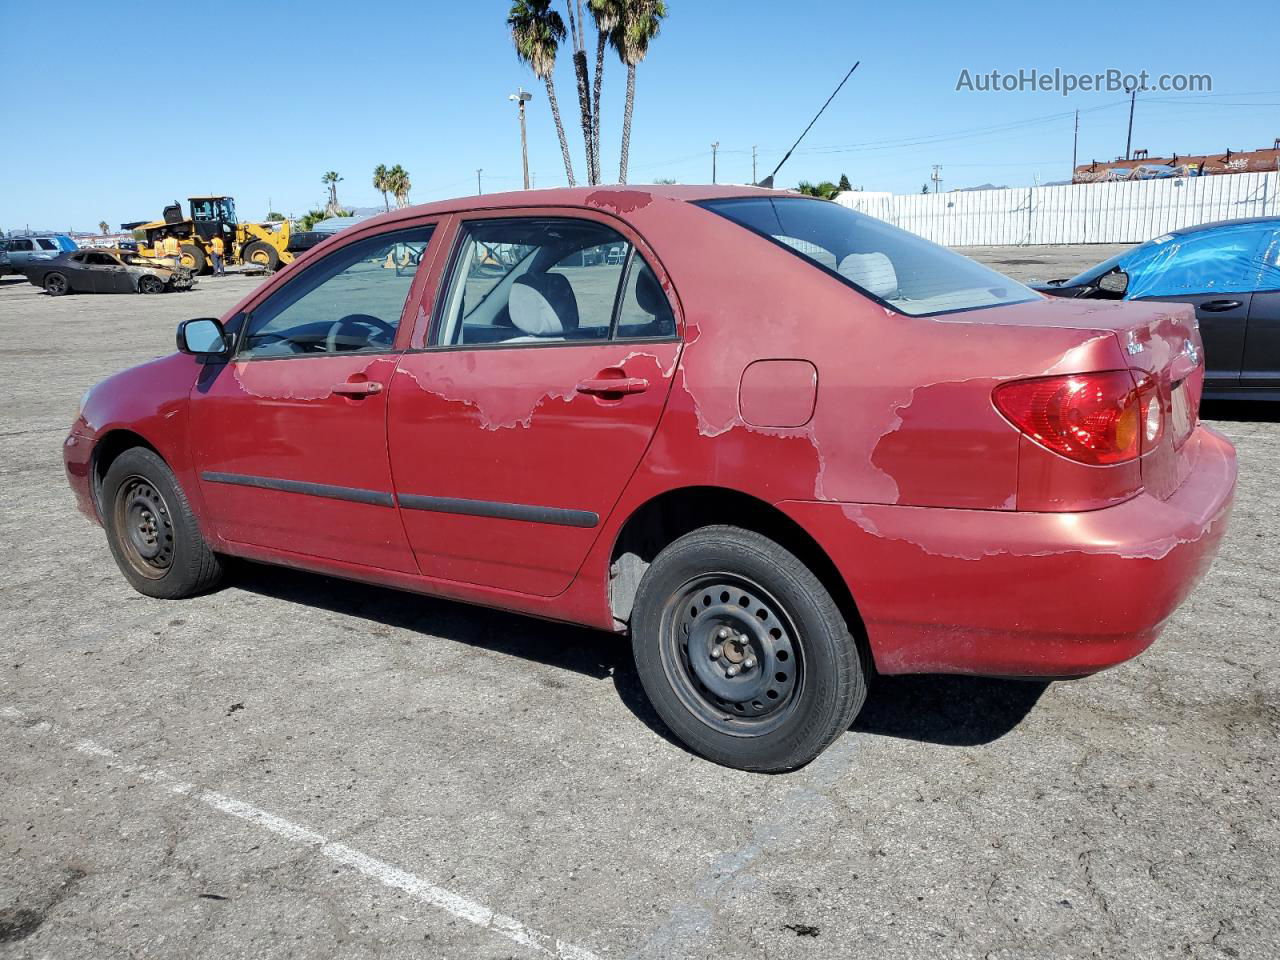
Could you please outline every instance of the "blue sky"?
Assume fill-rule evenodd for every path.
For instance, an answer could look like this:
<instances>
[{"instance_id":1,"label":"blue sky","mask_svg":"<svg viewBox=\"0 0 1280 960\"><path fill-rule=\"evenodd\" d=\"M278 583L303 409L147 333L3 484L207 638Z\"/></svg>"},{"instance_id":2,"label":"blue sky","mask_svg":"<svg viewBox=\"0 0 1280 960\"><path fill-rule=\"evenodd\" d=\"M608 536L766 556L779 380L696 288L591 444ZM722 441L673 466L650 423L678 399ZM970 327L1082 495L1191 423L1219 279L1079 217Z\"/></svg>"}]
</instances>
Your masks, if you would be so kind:
<instances>
[{"instance_id":1,"label":"blue sky","mask_svg":"<svg viewBox=\"0 0 1280 960\"><path fill-rule=\"evenodd\" d=\"M321 173L334 168L344 175L338 198L349 206L381 202L369 180L376 163L401 164L412 174L414 202L474 193L478 167L487 193L520 184L518 125L507 95L522 85L536 93L529 113L530 159L538 187L564 184L564 172L544 90L513 55L504 21L509 4L501 0L395 3L277 2L135 5L59 0L54 30L48 3L0 3L0 60L10 81L0 111L7 148L0 152L0 227L84 228L159 215L163 203L195 193L226 192L236 196L242 217L261 217L269 207L297 216L324 201ZM1025 3L853 3L843 0L782 4L750 0L669 0L671 16L639 70L630 182L711 180L711 141L719 141L719 179L749 181L752 144L759 147L759 176L771 169L855 59L863 64L779 176L779 186L846 175L864 188L915 193L941 163L944 189L988 183L1016 185L1069 176L1073 110L1081 109L1080 159L1110 159L1123 152L1128 113L1124 93L955 92L959 71L1106 70L1212 74L1213 96L1149 94L1138 99L1133 145L1157 153L1256 149L1280 137L1280 80L1273 69L1278 30L1261 15L1215 22L1214 6L1187 15L1113 0L1054 6ZM610 56L605 82L604 165L606 180L615 180L626 71ZM571 62L565 54L556 69L557 90L580 176L584 167Z\"/></svg>"}]
</instances>

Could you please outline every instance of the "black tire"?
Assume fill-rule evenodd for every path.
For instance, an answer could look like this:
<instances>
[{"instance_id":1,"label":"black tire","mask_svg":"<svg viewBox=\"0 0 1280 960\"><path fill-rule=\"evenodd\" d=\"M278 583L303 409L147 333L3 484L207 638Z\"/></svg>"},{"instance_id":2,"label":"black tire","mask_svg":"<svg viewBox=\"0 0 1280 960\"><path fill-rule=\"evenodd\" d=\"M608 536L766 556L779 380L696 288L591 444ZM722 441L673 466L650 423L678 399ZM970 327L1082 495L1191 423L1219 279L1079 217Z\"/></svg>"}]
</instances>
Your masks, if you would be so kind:
<instances>
[{"instance_id":1,"label":"black tire","mask_svg":"<svg viewBox=\"0 0 1280 960\"><path fill-rule=\"evenodd\" d=\"M264 267L269 271L275 271L279 264L279 253L273 246L258 239L244 246L241 256L244 263Z\"/></svg>"},{"instance_id":2,"label":"black tire","mask_svg":"<svg viewBox=\"0 0 1280 960\"><path fill-rule=\"evenodd\" d=\"M101 510L110 548L119 568L131 585L143 595L164 599L180 599L209 590L220 581L223 571L221 562L202 537L186 497L169 467L154 451L136 446L119 455L108 469L101 488Z\"/></svg>"},{"instance_id":3,"label":"black tire","mask_svg":"<svg viewBox=\"0 0 1280 960\"><path fill-rule=\"evenodd\" d=\"M139 277L137 290L139 294L151 295L163 293L165 289L165 282L156 277L149 275L144 275Z\"/></svg>"},{"instance_id":4,"label":"black tire","mask_svg":"<svg viewBox=\"0 0 1280 960\"><path fill-rule=\"evenodd\" d=\"M194 276L205 273L207 266L207 259L204 252L199 246L192 244L183 244L180 248L180 265L188 267Z\"/></svg>"},{"instance_id":5,"label":"black tire","mask_svg":"<svg viewBox=\"0 0 1280 960\"><path fill-rule=\"evenodd\" d=\"M656 711L680 740L697 753L724 766L764 772L783 772L808 764L850 726L866 699L866 679L856 642L834 600L813 573L791 553L764 536L732 526L711 526L687 534L666 547L648 568L638 590L632 614L632 646L641 682Z\"/></svg>"},{"instance_id":6,"label":"black tire","mask_svg":"<svg viewBox=\"0 0 1280 960\"><path fill-rule=\"evenodd\" d=\"M59 272L49 272L43 279L42 285L47 294L51 296L62 296L71 292L71 287L68 278L63 274Z\"/></svg>"}]
</instances>

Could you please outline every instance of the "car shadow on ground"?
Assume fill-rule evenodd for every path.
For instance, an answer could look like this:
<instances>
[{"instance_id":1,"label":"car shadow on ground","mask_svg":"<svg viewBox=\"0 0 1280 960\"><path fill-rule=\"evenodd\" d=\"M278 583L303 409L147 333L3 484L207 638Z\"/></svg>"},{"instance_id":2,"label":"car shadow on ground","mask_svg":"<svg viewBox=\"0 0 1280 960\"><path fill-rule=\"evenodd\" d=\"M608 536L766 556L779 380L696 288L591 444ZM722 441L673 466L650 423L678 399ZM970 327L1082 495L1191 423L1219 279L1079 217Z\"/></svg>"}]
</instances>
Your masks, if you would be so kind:
<instances>
[{"instance_id":1,"label":"car shadow on ground","mask_svg":"<svg viewBox=\"0 0 1280 960\"><path fill-rule=\"evenodd\" d=\"M574 672L598 680L612 679L617 695L629 711L656 733L684 750L650 705L634 667L628 638L591 629L314 574L242 561L237 564L232 586L262 596L318 608ZM1014 729L1028 714L1049 684L959 676L874 677L868 701L850 730L859 733L888 736L950 746L972 746L992 742Z\"/></svg>"},{"instance_id":2,"label":"car shadow on ground","mask_svg":"<svg viewBox=\"0 0 1280 960\"><path fill-rule=\"evenodd\" d=\"M949 746L975 746L992 742L1014 730L1030 712L1050 684L1045 681L997 679L971 676L912 675L873 678L867 702L851 728L854 731Z\"/></svg>"},{"instance_id":3,"label":"car shadow on ground","mask_svg":"<svg viewBox=\"0 0 1280 960\"><path fill-rule=\"evenodd\" d=\"M1280 422L1280 402L1274 402L1246 399L1222 399L1214 400L1206 399L1201 402L1200 418L1207 421L1258 422L1272 423Z\"/></svg>"}]
</instances>

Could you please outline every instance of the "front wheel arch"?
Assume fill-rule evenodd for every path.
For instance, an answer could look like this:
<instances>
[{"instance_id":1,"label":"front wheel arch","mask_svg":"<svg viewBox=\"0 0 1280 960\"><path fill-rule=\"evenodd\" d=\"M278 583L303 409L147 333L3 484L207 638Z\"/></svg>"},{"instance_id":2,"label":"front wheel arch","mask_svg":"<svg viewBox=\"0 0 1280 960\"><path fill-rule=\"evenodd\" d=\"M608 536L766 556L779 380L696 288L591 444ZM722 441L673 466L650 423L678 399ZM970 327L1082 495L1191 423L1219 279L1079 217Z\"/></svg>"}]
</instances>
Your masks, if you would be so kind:
<instances>
[{"instance_id":1,"label":"front wheel arch","mask_svg":"<svg viewBox=\"0 0 1280 960\"><path fill-rule=\"evenodd\" d=\"M145 437L126 429L115 429L108 432L98 439L94 447L91 461L92 495L100 520L104 517L102 498L102 485L111 464L124 452L135 447L141 447L151 451L167 463L166 458Z\"/></svg>"}]
</instances>

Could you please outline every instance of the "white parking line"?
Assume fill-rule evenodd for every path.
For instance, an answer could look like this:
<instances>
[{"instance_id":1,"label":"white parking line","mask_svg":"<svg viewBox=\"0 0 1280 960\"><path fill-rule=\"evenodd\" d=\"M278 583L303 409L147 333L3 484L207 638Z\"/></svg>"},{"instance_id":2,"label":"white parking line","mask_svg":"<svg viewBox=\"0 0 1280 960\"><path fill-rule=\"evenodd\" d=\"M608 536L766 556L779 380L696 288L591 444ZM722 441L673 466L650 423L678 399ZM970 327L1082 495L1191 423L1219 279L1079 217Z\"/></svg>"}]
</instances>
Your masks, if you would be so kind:
<instances>
[{"instance_id":1,"label":"white parking line","mask_svg":"<svg viewBox=\"0 0 1280 960\"><path fill-rule=\"evenodd\" d=\"M424 903L436 907L457 918L539 952L564 960L601 960L590 951L533 930L517 919L494 911L484 905L431 883L415 875L246 802L178 780L163 772L125 761L115 752L91 740L71 740L55 733L53 724L41 722L30 728L43 733L53 733L60 743L81 753L111 761L117 769L159 786L172 793L186 796L224 814L255 825L288 840L314 847L321 856L351 869L389 888L399 890ZM0 716L16 721L25 721L25 714L11 706L0 707Z\"/></svg>"}]
</instances>

